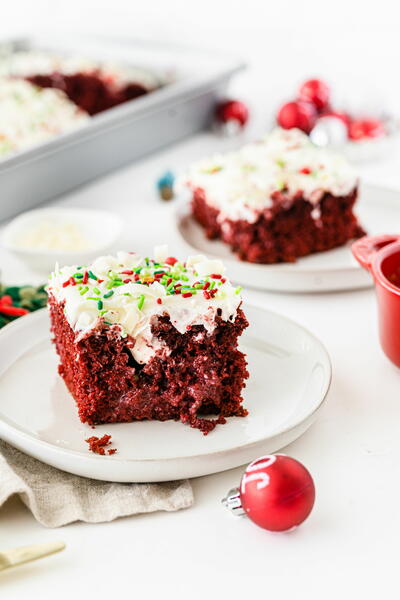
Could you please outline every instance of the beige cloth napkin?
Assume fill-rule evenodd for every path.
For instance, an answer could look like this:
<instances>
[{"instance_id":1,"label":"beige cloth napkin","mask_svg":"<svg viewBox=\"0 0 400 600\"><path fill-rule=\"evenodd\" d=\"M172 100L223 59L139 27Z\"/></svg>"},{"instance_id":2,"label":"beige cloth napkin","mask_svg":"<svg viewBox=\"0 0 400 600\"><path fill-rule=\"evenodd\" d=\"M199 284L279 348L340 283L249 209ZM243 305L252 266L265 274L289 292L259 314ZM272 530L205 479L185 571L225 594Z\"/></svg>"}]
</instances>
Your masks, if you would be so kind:
<instances>
[{"instance_id":1,"label":"beige cloth napkin","mask_svg":"<svg viewBox=\"0 0 400 600\"><path fill-rule=\"evenodd\" d=\"M92 523L105 522L124 516L161 510L174 511L193 505L193 495L191 486L188 480L156 484L120 483L105 482L79 477L56 469L26 455L0 440L0 508L11 495L18 494L37 520L46 527L58 527L79 520Z\"/></svg>"}]
</instances>

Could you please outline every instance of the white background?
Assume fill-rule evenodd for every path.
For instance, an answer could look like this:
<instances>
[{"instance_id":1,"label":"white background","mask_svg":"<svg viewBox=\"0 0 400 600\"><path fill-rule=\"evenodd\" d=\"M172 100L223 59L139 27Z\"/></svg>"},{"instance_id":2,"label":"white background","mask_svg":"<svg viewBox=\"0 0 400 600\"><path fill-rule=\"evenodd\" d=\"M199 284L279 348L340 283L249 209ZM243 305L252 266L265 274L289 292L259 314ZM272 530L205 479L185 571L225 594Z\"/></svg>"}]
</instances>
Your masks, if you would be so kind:
<instances>
[{"instance_id":1,"label":"white background","mask_svg":"<svg viewBox=\"0 0 400 600\"><path fill-rule=\"evenodd\" d=\"M68 549L63 554L0 576L0 597L9 600L31 598L107 597L246 598L356 598L397 598L400 483L400 375L378 349L373 290L337 294L299 295L248 293L246 297L295 319L318 335L330 352L334 368L334 380L327 405L310 431L284 451L304 462L315 477L318 501L309 521L296 531L281 535L265 533L244 519L236 520L221 509L220 498L239 481L241 469L193 481L196 505L184 512L139 516L101 525L76 524L55 532L41 528L16 498L0 511L0 548L56 539L67 541ZM400 94L398 16L391 3L324 2L210 1L160 1L62 2L55 1L1 2L0 35L42 29L114 34L185 42L225 50L245 58L253 66L235 81L233 91L251 102L254 116L253 126L259 133L270 120L271 111L306 76L319 75L330 81L340 99L348 94L354 100L398 109ZM132 199L139 186L147 201L141 218L158 207L152 190L155 177L166 164L179 165L212 149L214 136L205 134L68 196L64 202L75 205L112 206L126 213L132 209ZM363 179L400 188L399 158L395 155L376 165L362 166ZM0 257L4 279L23 274L5 254Z\"/></svg>"}]
</instances>

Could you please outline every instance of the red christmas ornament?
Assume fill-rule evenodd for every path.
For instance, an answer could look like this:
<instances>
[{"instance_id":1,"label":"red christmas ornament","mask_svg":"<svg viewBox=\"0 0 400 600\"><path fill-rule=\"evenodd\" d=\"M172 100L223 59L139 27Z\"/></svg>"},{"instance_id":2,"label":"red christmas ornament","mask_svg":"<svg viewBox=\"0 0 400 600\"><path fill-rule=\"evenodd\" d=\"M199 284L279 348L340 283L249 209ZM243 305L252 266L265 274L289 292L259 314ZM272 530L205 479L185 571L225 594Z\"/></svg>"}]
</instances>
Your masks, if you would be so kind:
<instances>
[{"instance_id":1,"label":"red christmas ornament","mask_svg":"<svg viewBox=\"0 0 400 600\"><path fill-rule=\"evenodd\" d=\"M235 100L228 100L217 105L216 112L216 116L218 120L222 123L228 123L232 121L238 123L240 127L244 127L248 120L249 116L249 111L247 107L243 102Z\"/></svg>"},{"instance_id":2,"label":"red christmas ornament","mask_svg":"<svg viewBox=\"0 0 400 600\"><path fill-rule=\"evenodd\" d=\"M380 120L376 119L365 119L363 120L356 120L352 121L349 125L349 138L355 141L359 141L368 138L373 138L380 137L386 135L386 132L383 124Z\"/></svg>"},{"instance_id":3,"label":"red christmas ornament","mask_svg":"<svg viewBox=\"0 0 400 600\"><path fill-rule=\"evenodd\" d=\"M328 86L323 81L316 79L311 79L304 82L301 86L299 90L299 100L306 102L311 102L315 106L318 111L325 109L329 105L330 90Z\"/></svg>"},{"instance_id":4,"label":"red christmas ornament","mask_svg":"<svg viewBox=\"0 0 400 600\"><path fill-rule=\"evenodd\" d=\"M277 119L279 125L285 129L298 128L308 134L314 126L317 115L315 108L311 103L296 101L298 102L290 102L283 105L278 112Z\"/></svg>"},{"instance_id":5,"label":"red christmas ornament","mask_svg":"<svg viewBox=\"0 0 400 600\"><path fill-rule=\"evenodd\" d=\"M299 461L284 455L268 455L259 458L251 463L247 468L241 480L240 489L231 490L223 501L223 504L237 514L246 514L255 523L266 530L275 531L285 531L301 524L309 515L313 507L315 499L315 489L313 480L307 469Z\"/></svg>"}]
</instances>

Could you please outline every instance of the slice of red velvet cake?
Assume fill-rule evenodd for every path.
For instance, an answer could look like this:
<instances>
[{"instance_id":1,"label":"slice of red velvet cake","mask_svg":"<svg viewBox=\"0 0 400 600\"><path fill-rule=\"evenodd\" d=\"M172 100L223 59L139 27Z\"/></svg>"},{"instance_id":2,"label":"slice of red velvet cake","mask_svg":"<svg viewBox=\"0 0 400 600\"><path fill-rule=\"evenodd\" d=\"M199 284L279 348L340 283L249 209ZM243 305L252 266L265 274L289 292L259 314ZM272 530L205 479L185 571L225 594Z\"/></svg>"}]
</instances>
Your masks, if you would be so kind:
<instances>
[{"instance_id":1,"label":"slice of red velvet cake","mask_svg":"<svg viewBox=\"0 0 400 600\"><path fill-rule=\"evenodd\" d=\"M204 227L207 238L222 238L242 260L257 263L295 262L297 258L343 245L348 241L364 234L353 212L353 207L357 197L357 178L352 168L342 157L313 145L307 136L298 130L277 129L260 141L245 146L238 152L215 156L194 165L182 181L192 190L192 211L195 218Z\"/></svg>"},{"instance_id":2,"label":"slice of red velvet cake","mask_svg":"<svg viewBox=\"0 0 400 600\"><path fill-rule=\"evenodd\" d=\"M243 407L241 393L248 375L245 356L237 349L238 338L248 324L241 307L240 288L234 288L224 274L222 261L205 259L202 255L190 257L183 263L168 255L166 246L155 248L155 259L144 258L134 253L119 252L116 256L99 257L91 266L70 266L55 270L48 283L49 306L54 342L60 359L59 372L77 403L80 419L90 424L136 421L146 419L160 420L179 419L206 434L229 416L244 416L248 413ZM209 414L218 418L206 418Z\"/></svg>"}]
</instances>

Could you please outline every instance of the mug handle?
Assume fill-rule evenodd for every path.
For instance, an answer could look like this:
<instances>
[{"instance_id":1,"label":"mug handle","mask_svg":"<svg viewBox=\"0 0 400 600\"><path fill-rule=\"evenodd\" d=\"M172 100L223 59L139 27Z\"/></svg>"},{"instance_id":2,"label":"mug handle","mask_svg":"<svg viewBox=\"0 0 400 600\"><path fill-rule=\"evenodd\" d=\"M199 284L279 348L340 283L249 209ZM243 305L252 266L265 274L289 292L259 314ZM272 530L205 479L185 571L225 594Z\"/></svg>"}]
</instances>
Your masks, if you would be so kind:
<instances>
[{"instance_id":1,"label":"mug handle","mask_svg":"<svg viewBox=\"0 0 400 600\"><path fill-rule=\"evenodd\" d=\"M371 265L373 258L380 249L392 243L400 240L400 235L381 234L383 235L371 236L365 236L353 243L351 248L353 255L360 265L367 271L371 272Z\"/></svg>"}]
</instances>

